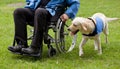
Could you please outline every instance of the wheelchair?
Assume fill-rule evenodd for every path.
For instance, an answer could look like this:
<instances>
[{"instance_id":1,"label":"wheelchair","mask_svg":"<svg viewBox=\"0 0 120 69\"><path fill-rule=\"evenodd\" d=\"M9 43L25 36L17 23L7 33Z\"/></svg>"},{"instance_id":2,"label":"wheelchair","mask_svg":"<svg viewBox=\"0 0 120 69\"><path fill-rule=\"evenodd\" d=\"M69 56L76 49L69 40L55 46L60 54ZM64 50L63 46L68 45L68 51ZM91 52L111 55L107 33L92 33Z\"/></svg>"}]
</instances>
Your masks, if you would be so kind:
<instances>
[{"instance_id":1,"label":"wheelchair","mask_svg":"<svg viewBox=\"0 0 120 69\"><path fill-rule=\"evenodd\" d=\"M48 56L51 57L55 55L56 55L57 51L59 53L65 53L67 51L66 46L66 44L69 44L65 42L67 42L66 39L66 38L69 39L67 38L69 35L69 31L67 29L68 25L67 27L66 23L63 22L60 18L60 16L64 13L65 9L66 8L60 8L61 6L56 7L59 8L64 11L60 12L62 11L57 11L55 16L53 16L47 24L48 24L47 27L44 28L44 31L43 36L44 34L43 38L44 44L47 44L48 50ZM32 30L32 35L28 37L28 40L32 40L33 36L33 34L34 30L32 28L31 32ZM15 39L14 38L13 45L14 47L16 43ZM52 29L53 33L50 32Z\"/></svg>"},{"instance_id":2,"label":"wheelchair","mask_svg":"<svg viewBox=\"0 0 120 69\"><path fill-rule=\"evenodd\" d=\"M52 56L56 55L57 51L59 53L65 53L67 51L66 47L65 47L67 43L65 42L67 42L66 39L68 36L69 38L69 31L67 29L68 25L61 20L60 15L58 15L60 16L56 18L56 16L52 17L50 21L48 23L47 27L45 27L44 31L43 35L44 34L43 40L46 45L47 43L48 51L48 57L52 57ZM28 40L31 40L33 37L33 33L32 35L28 37ZM32 33L34 31L32 28ZM51 33L52 32L54 33Z\"/></svg>"}]
</instances>

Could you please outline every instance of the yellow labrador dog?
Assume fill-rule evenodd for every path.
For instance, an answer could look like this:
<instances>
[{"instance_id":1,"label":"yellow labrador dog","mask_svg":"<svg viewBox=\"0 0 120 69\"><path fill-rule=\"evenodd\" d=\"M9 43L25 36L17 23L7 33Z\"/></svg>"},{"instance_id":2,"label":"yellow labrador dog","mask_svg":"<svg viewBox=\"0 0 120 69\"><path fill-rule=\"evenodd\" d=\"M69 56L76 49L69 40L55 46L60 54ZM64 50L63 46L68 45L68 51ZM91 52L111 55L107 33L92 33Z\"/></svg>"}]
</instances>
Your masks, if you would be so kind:
<instances>
[{"instance_id":1,"label":"yellow labrador dog","mask_svg":"<svg viewBox=\"0 0 120 69\"><path fill-rule=\"evenodd\" d=\"M68 27L68 31L69 30L71 35L75 35L79 30L82 34L83 35L82 40L79 46L79 56L82 56L84 52L83 53L83 48L82 48L85 43L86 43L88 39L94 39L94 42L95 50L98 50L98 53L101 54L102 54L102 51L100 39L100 33L103 32L105 34L106 38L106 44L108 41L107 36L109 32L108 31L108 22L115 20L118 20L118 18L110 18L106 17L103 13L97 13L92 16L93 17L88 18L80 17L76 17L72 22L72 24ZM68 52L71 51L73 50L71 49L73 49L75 45L73 45L69 48Z\"/></svg>"}]
</instances>

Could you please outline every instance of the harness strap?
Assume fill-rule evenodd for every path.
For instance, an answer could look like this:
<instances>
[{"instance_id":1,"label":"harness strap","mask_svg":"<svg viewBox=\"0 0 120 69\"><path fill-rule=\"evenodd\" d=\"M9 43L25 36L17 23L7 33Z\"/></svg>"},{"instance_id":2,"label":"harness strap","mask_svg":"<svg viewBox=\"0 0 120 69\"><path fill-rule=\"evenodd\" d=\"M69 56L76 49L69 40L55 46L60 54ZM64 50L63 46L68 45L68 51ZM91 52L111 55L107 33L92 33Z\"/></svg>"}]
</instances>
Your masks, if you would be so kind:
<instances>
[{"instance_id":1,"label":"harness strap","mask_svg":"<svg viewBox=\"0 0 120 69\"><path fill-rule=\"evenodd\" d=\"M87 18L93 22L94 26L96 26L95 21L91 18Z\"/></svg>"},{"instance_id":2,"label":"harness strap","mask_svg":"<svg viewBox=\"0 0 120 69\"><path fill-rule=\"evenodd\" d=\"M95 27L94 31L93 32L93 33L88 34L84 34L82 35L89 36L95 36L97 34L96 30L96 26L95 21L91 18L87 18L92 21Z\"/></svg>"}]
</instances>

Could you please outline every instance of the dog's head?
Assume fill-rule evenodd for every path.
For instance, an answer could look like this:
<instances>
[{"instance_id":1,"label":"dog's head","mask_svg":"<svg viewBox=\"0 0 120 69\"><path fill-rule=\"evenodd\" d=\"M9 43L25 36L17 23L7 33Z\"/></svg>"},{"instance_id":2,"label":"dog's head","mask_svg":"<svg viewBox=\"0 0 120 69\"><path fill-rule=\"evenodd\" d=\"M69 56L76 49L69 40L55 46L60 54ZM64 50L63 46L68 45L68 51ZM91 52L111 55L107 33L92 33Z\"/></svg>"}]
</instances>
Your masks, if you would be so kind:
<instances>
[{"instance_id":1,"label":"dog's head","mask_svg":"<svg viewBox=\"0 0 120 69\"><path fill-rule=\"evenodd\" d=\"M72 24L68 27L68 31L69 30L71 35L75 35L78 31L87 31L86 24L85 26L86 22L86 18L80 17L76 17L72 22Z\"/></svg>"}]
</instances>

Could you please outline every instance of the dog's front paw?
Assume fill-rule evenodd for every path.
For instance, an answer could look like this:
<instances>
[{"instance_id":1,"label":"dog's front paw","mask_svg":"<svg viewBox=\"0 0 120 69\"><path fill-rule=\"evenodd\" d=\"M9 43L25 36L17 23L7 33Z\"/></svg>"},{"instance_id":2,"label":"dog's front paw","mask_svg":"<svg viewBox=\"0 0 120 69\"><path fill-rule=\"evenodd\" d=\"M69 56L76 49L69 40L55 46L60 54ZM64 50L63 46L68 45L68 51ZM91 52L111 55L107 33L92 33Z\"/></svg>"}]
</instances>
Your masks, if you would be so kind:
<instances>
[{"instance_id":1,"label":"dog's front paw","mask_svg":"<svg viewBox=\"0 0 120 69\"><path fill-rule=\"evenodd\" d=\"M102 55L102 51L100 51L99 50L98 55Z\"/></svg>"},{"instance_id":2,"label":"dog's front paw","mask_svg":"<svg viewBox=\"0 0 120 69\"><path fill-rule=\"evenodd\" d=\"M72 51L75 45L74 42L72 45L67 52L68 52Z\"/></svg>"},{"instance_id":3,"label":"dog's front paw","mask_svg":"<svg viewBox=\"0 0 120 69\"><path fill-rule=\"evenodd\" d=\"M84 54L83 51L79 51L79 56L82 56Z\"/></svg>"},{"instance_id":4,"label":"dog's front paw","mask_svg":"<svg viewBox=\"0 0 120 69\"><path fill-rule=\"evenodd\" d=\"M68 48L70 49L66 52L68 52L72 51L72 48Z\"/></svg>"},{"instance_id":5,"label":"dog's front paw","mask_svg":"<svg viewBox=\"0 0 120 69\"><path fill-rule=\"evenodd\" d=\"M98 49L98 47L96 45L94 49L96 52Z\"/></svg>"}]
</instances>

